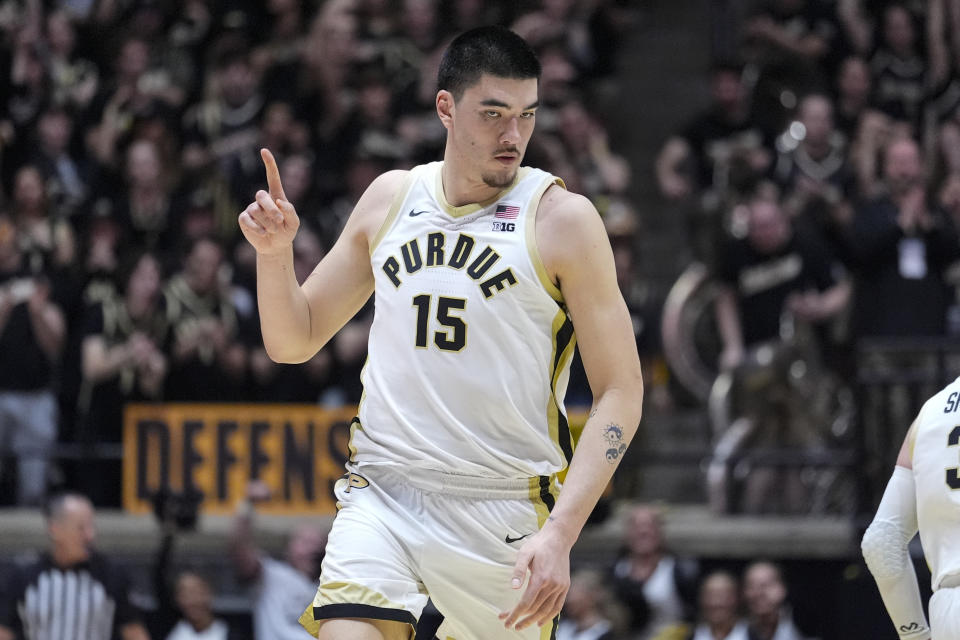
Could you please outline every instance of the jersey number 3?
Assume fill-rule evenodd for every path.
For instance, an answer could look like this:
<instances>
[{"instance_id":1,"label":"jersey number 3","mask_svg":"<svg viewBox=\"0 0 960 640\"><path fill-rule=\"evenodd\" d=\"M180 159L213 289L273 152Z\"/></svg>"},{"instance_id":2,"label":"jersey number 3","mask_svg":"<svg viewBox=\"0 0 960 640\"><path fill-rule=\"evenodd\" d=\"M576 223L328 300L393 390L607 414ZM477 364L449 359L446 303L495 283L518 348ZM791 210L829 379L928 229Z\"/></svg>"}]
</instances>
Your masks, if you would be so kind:
<instances>
[{"instance_id":1,"label":"jersey number 3","mask_svg":"<svg viewBox=\"0 0 960 640\"><path fill-rule=\"evenodd\" d=\"M958 477L958 471L960 471L957 467L946 469L946 483L952 490L956 490L960 489L960 477ZM960 444L960 425L958 425L953 428L948 437L948 447L953 447Z\"/></svg>"},{"instance_id":2,"label":"jersey number 3","mask_svg":"<svg viewBox=\"0 0 960 640\"><path fill-rule=\"evenodd\" d=\"M437 296L436 317L438 323L447 329L434 331L433 342L440 350L455 352L461 351L466 345L466 334L467 326L463 319L453 312L465 310L467 299ZM428 326L433 297L424 293L413 297L413 305L417 310L415 344L417 348L428 348Z\"/></svg>"}]
</instances>

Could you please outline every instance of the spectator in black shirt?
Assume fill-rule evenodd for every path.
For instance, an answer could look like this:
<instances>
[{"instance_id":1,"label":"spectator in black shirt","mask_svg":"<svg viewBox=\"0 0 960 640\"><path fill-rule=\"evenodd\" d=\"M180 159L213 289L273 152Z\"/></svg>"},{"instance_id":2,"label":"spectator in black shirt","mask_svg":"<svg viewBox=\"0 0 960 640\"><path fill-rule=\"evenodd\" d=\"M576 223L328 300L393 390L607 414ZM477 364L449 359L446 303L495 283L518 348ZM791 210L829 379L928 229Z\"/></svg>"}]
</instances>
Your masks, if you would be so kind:
<instances>
[{"instance_id":1,"label":"spectator in black shirt","mask_svg":"<svg viewBox=\"0 0 960 640\"><path fill-rule=\"evenodd\" d=\"M127 402L160 399L162 395L164 381L168 366L165 350L168 337L168 328L161 295L162 273L158 259L153 254L140 252L127 258L120 271L120 297L108 298L88 311L82 339L82 381L79 410L80 416L79 441L84 444L121 442L123 408ZM81 467L80 484L97 505L119 506L121 478L119 461L90 461Z\"/></svg>"},{"instance_id":2,"label":"spectator in black shirt","mask_svg":"<svg viewBox=\"0 0 960 640\"><path fill-rule=\"evenodd\" d=\"M184 204L176 201L170 167L166 167L160 150L154 141L144 138L133 140L125 152L124 189L116 200L114 214L122 224L125 239L136 247L168 252L174 248L179 224L177 214L181 212Z\"/></svg>"},{"instance_id":3,"label":"spectator in black shirt","mask_svg":"<svg viewBox=\"0 0 960 640\"><path fill-rule=\"evenodd\" d=\"M819 0L765 0L744 25L745 57L759 67L759 75L754 96L757 115L765 129L780 129L785 109L791 108L796 96L826 88L828 84L826 80L831 65L830 54L840 31L831 8Z\"/></svg>"},{"instance_id":4,"label":"spectator in black shirt","mask_svg":"<svg viewBox=\"0 0 960 640\"><path fill-rule=\"evenodd\" d=\"M54 371L59 360L67 325L61 307L51 299L51 283L43 272L35 273L29 267L27 257L18 246L19 235L11 220L0 213L0 364L0 466L4 457L12 453L18 457L17 503L22 504L40 504L45 493L49 450L57 435L57 404L53 390Z\"/></svg>"},{"instance_id":5,"label":"spectator in black shirt","mask_svg":"<svg viewBox=\"0 0 960 640\"><path fill-rule=\"evenodd\" d=\"M716 65L711 72L711 88L712 104L708 111L698 116L680 133L669 138L659 154L656 163L658 183L663 194L670 199L678 199L706 190L724 194L730 186L732 169L739 164L745 164L761 174L770 166L771 155L764 147L764 134L755 123L750 108L748 95L741 76L741 68L735 64L723 62Z\"/></svg>"},{"instance_id":6,"label":"spectator in black shirt","mask_svg":"<svg viewBox=\"0 0 960 640\"><path fill-rule=\"evenodd\" d=\"M13 46L4 47L9 53L5 60L7 66L3 75L3 85L0 91L0 112L4 120L2 128L5 147L4 151L3 182L7 184L11 174L29 154L30 138L26 134L32 130L49 96L50 76L43 63L41 42L34 27L26 26L10 37L14 40Z\"/></svg>"},{"instance_id":7,"label":"spectator in black shirt","mask_svg":"<svg viewBox=\"0 0 960 640\"><path fill-rule=\"evenodd\" d=\"M870 65L874 80L878 108L894 119L908 122L914 125L919 125L926 88L927 63L919 49L920 40L913 15L903 4L893 3L884 10L882 24L882 41L870 59Z\"/></svg>"},{"instance_id":8,"label":"spectator in black shirt","mask_svg":"<svg viewBox=\"0 0 960 640\"><path fill-rule=\"evenodd\" d=\"M33 274L43 271L61 271L69 267L75 257L75 240L72 226L65 220L55 215L50 208L42 174L35 165L23 165L16 173L14 180L13 202L10 209L19 234L18 242L25 256L27 267Z\"/></svg>"},{"instance_id":9,"label":"spectator in black shirt","mask_svg":"<svg viewBox=\"0 0 960 640\"><path fill-rule=\"evenodd\" d=\"M721 62L715 65L711 73L712 107L697 117L679 133L670 137L658 155L655 166L658 184L665 197L672 200L688 202L692 216L688 221L691 244L695 255L704 262L711 262L714 258L717 243L722 234L725 213L748 192L760 177L768 172L772 158L764 131L758 126L751 109L749 94L742 77L742 67L728 62ZM689 203L690 195L698 199Z\"/></svg>"},{"instance_id":10,"label":"spectator in black shirt","mask_svg":"<svg viewBox=\"0 0 960 640\"><path fill-rule=\"evenodd\" d=\"M716 303L717 322L723 343L721 362L723 368L733 368L743 360L745 347L781 337L781 319L788 313L802 320L819 323L834 317L847 305L850 290L848 284L835 276L831 260L822 249L793 232L790 221L774 195L760 192L748 204L747 237L729 242L717 265L717 275L721 284Z\"/></svg>"},{"instance_id":11,"label":"spectator in black shirt","mask_svg":"<svg viewBox=\"0 0 960 640\"><path fill-rule=\"evenodd\" d=\"M630 627L632 632L644 640L668 636L692 619L699 568L696 562L677 557L667 550L664 540L661 517L654 508L639 506L630 511L625 529L624 550L612 569L611 584L616 596L631 613Z\"/></svg>"},{"instance_id":12,"label":"spectator in black shirt","mask_svg":"<svg viewBox=\"0 0 960 640\"><path fill-rule=\"evenodd\" d=\"M80 494L69 493L56 496L50 500L46 514L50 549L38 558L16 568L7 578L7 592L11 598L0 602L0 640L111 640L115 637L125 640L150 640L147 633L128 597L128 581L126 575L106 557L94 551L95 538L94 511L90 501Z\"/></svg>"},{"instance_id":13,"label":"spectator in black shirt","mask_svg":"<svg viewBox=\"0 0 960 640\"><path fill-rule=\"evenodd\" d=\"M773 173L784 194L784 206L790 213L799 232L811 235L824 244L833 255L845 263L849 263L851 250L848 244L848 226L852 222L853 208L849 198L855 188L855 175L847 156L847 139L834 127L834 108L829 98L821 94L811 94L802 99L797 111L797 118L778 139L778 156Z\"/></svg>"},{"instance_id":14,"label":"spectator in black shirt","mask_svg":"<svg viewBox=\"0 0 960 640\"><path fill-rule=\"evenodd\" d=\"M796 119L778 140L778 157L774 167L774 176L783 189L786 202L793 213L800 213L813 201L820 200L829 205L839 204L853 185L853 174L846 157L847 148L846 139L834 126L834 108L829 98L821 94L810 94L802 99L798 107Z\"/></svg>"},{"instance_id":15,"label":"spectator in black shirt","mask_svg":"<svg viewBox=\"0 0 960 640\"><path fill-rule=\"evenodd\" d=\"M960 255L957 233L948 216L928 204L925 179L919 146L911 138L901 138L889 144L885 150L883 171L886 194L866 204L857 211L853 227L853 240L858 253L859 273L854 314L857 336L941 336L945 334L946 311L949 304L949 291L944 280L944 268Z\"/></svg>"},{"instance_id":16,"label":"spectator in black shirt","mask_svg":"<svg viewBox=\"0 0 960 640\"><path fill-rule=\"evenodd\" d=\"M250 56L242 42L229 37L219 42L216 63L216 92L208 99L188 111L185 117L185 138L182 159L185 169L194 170L210 166L218 170L231 186L236 186L243 176L252 173L251 165L260 163L256 149L259 138L259 123L265 104L263 96L259 90L259 79L251 63Z\"/></svg>"},{"instance_id":17,"label":"spectator in black shirt","mask_svg":"<svg viewBox=\"0 0 960 640\"><path fill-rule=\"evenodd\" d=\"M836 106L835 121L837 129L844 134L849 143L858 135L863 115L867 113L871 107L872 80L869 68L865 60L857 56L849 56L840 63L836 79Z\"/></svg>"},{"instance_id":18,"label":"spectator in black shirt","mask_svg":"<svg viewBox=\"0 0 960 640\"><path fill-rule=\"evenodd\" d=\"M53 209L59 217L69 217L76 213L80 205L86 200L89 191L87 172L81 161L71 153L70 145L73 132L73 117L63 108L47 108L41 115L37 127L37 147L31 159L43 175L47 190L53 193Z\"/></svg>"},{"instance_id":19,"label":"spectator in black shirt","mask_svg":"<svg viewBox=\"0 0 960 640\"><path fill-rule=\"evenodd\" d=\"M45 34L48 47L49 65L52 82L53 102L79 112L86 109L97 92L99 81L99 74L95 63L76 54L77 34L72 13L64 8L51 12L47 17L45 23Z\"/></svg>"},{"instance_id":20,"label":"spectator in black shirt","mask_svg":"<svg viewBox=\"0 0 960 640\"><path fill-rule=\"evenodd\" d=\"M241 399L247 366L247 349L238 339L240 329L238 316L228 289L221 280L221 269L224 259L223 247L211 237L202 237L192 241L187 250L183 270L171 278L164 291L164 305L172 333L171 364L166 387L167 399L177 401L228 401Z\"/></svg>"}]
</instances>

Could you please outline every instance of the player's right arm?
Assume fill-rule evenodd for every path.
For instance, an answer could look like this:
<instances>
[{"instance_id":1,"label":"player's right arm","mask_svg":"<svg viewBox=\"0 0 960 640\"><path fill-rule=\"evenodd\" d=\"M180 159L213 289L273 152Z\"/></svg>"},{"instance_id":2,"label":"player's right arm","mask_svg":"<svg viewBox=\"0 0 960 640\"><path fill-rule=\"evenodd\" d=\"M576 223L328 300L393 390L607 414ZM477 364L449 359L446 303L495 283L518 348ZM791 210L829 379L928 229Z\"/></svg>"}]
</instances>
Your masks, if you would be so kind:
<instances>
[{"instance_id":1,"label":"player's right arm","mask_svg":"<svg viewBox=\"0 0 960 640\"><path fill-rule=\"evenodd\" d=\"M285 197L276 163L271 153L264 149L260 152L266 167L269 191L258 191L255 200L238 216L241 230L257 252L257 295L264 345L268 355L276 362L298 363L307 361L318 351L357 313L373 292L374 280L369 257L370 242L381 225L406 173L394 171L383 174L373 182L358 202L339 239L302 285L296 281L293 264L293 240L299 227L299 219L293 206Z\"/></svg>"},{"instance_id":2,"label":"player's right arm","mask_svg":"<svg viewBox=\"0 0 960 640\"><path fill-rule=\"evenodd\" d=\"M918 530L916 496L916 491L912 468L912 446L917 425L914 421L905 438L897 459L897 464L887 486L875 516L863 537L861 548L868 567L873 575L888 613L902 640L929 640L930 633L922 606L915 570L908 551L908 544Z\"/></svg>"}]
</instances>

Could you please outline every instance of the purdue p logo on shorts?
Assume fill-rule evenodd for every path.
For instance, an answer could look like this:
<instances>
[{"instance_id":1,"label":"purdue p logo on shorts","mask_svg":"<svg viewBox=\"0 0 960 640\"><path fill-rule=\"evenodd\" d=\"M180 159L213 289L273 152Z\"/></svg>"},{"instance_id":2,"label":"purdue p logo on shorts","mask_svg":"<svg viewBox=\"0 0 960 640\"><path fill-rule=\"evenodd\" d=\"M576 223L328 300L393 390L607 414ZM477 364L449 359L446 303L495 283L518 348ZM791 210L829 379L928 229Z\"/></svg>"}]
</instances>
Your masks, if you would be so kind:
<instances>
[{"instance_id":1,"label":"purdue p logo on shorts","mask_svg":"<svg viewBox=\"0 0 960 640\"><path fill-rule=\"evenodd\" d=\"M355 473L349 473L344 475L347 481L347 485L344 492L349 493L354 488L361 489L369 486L369 481L365 478Z\"/></svg>"}]
</instances>

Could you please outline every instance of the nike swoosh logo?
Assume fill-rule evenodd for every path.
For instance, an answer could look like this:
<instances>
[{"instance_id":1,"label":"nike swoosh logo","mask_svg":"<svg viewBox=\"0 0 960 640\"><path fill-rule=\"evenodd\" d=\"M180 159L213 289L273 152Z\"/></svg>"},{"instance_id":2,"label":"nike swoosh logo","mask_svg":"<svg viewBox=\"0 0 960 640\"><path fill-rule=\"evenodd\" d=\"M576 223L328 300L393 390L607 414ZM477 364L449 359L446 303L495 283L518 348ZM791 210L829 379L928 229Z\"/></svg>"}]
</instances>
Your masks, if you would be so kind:
<instances>
[{"instance_id":1,"label":"nike swoosh logo","mask_svg":"<svg viewBox=\"0 0 960 640\"><path fill-rule=\"evenodd\" d=\"M505 540L506 543L509 544L516 542L523 539L527 537L532 534L527 534L514 538L513 538L508 534L506 535Z\"/></svg>"},{"instance_id":2,"label":"nike swoosh logo","mask_svg":"<svg viewBox=\"0 0 960 640\"><path fill-rule=\"evenodd\" d=\"M410 216L408 217L415 217L420 215L424 213L428 213L428 211L416 211L412 209L411 210L408 215Z\"/></svg>"}]
</instances>

